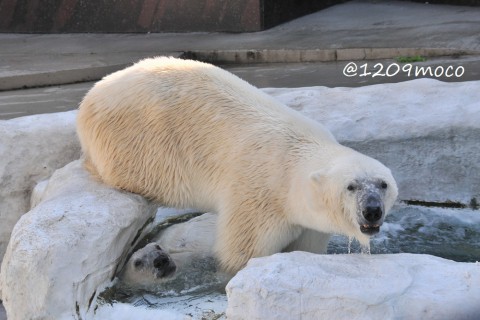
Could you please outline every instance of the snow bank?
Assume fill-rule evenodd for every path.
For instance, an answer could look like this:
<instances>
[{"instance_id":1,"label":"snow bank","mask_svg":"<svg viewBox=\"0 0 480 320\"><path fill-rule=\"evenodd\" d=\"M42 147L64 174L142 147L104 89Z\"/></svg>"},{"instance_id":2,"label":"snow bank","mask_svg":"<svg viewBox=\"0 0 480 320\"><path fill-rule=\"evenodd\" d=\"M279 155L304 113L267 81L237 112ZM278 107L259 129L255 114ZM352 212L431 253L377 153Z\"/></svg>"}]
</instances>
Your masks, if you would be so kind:
<instances>
[{"instance_id":1,"label":"snow bank","mask_svg":"<svg viewBox=\"0 0 480 320\"><path fill-rule=\"evenodd\" d=\"M228 306L226 314L228 319L359 319L371 320L380 319L476 319L480 311L480 263L460 263L426 255L399 254L393 255L318 255L302 252L277 254L269 257L253 259L227 285Z\"/></svg>"}]
</instances>

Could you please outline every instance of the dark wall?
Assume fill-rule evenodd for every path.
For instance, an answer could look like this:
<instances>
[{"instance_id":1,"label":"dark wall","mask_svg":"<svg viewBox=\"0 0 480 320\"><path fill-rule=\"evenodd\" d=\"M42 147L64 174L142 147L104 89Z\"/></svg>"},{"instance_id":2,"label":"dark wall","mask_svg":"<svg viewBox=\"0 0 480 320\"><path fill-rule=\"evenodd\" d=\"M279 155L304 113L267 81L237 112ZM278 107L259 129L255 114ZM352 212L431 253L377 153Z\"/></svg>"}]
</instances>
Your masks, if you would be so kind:
<instances>
[{"instance_id":1,"label":"dark wall","mask_svg":"<svg viewBox=\"0 0 480 320\"><path fill-rule=\"evenodd\" d=\"M136 32L156 32L215 31L240 32L258 31L317 10L329 5L345 1L289 0L134 0L0 0L0 32L49 33L84 32L109 32L113 33Z\"/></svg>"},{"instance_id":2,"label":"dark wall","mask_svg":"<svg viewBox=\"0 0 480 320\"><path fill-rule=\"evenodd\" d=\"M31 32L35 33L78 32L133 32L188 31L196 30L209 31L252 31L260 29L260 0L230 0L226 1L216 0L100 0L96 1L86 0L0 0L0 32Z\"/></svg>"},{"instance_id":3,"label":"dark wall","mask_svg":"<svg viewBox=\"0 0 480 320\"><path fill-rule=\"evenodd\" d=\"M454 5L473 6L480 6L480 0L407 0L407 1L423 3L427 2L431 4L441 4Z\"/></svg>"},{"instance_id":4,"label":"dark wall","mask_svg":"<svg viewBox=\"0 0 480 320\"><path fill-rule=\"evenodd\" d=\"M315 12L330 6L349 1L347 0L324 0L320 1L290 0L264 0L263 14L263 24L265 29L270 28L281 23L288 21L307 14Z\"/></svg>"}]
</instances>

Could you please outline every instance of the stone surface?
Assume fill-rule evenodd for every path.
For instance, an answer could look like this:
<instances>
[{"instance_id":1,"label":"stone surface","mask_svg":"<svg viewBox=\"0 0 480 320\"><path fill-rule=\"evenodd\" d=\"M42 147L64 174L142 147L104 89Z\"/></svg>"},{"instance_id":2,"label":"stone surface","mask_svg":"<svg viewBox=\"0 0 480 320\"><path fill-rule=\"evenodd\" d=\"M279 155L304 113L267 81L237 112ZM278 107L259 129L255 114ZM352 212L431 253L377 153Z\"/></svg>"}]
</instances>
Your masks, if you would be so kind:
<instances>
[{"instance_id":1,"label":"stone surface","mask_svg":"<svg viewBox=\"0 0 480 320\"><path fill-rule=\"evenodd\" d=\"M26 213L29 209L30 194L36 183L49 177L55 170L80 157L80 150L75 131L75 122L76 112L67 112L48 115L37 115L4 121L0 121L0 250L0 263L5 252L13 227L22 214Z\"/></svg>"},{"instance_id":2,"label":"stone surface","mask_svg":"<svg viewBox=\"0 0 480 320\"><path fill-rule=\"evenodd\" d=\"M403 1L385 1L349 1L262 32L250 33L220 33L104 34L61 34L55 35L35 34L0 34L0 89L21 89L23 85L34 86L70 83L75 80L92 79L101 73L94 66L115 68L123 64L129 64L142 57L167 54L172 52L199 51L252 50L256 51L267 50L272 53L271 57L278 59L283 49L296 50L301 59L303 51L312 52L316 50L317 61L323 61L327 57L351 60L362 57L365 51L365 58L396 57L400 55L420 54L433 55L443 52L429 49L451 49L456 56L471 52L480 53L480 8L464 8L456 6L428 5ZM282 5L290 1L267 1ZM284 62L291 61L291 55L284 55ZM295 1L297 7L310 1ZM62 6L78 0L61 1ZM347 52L341 49L361 49ZM147 17L155 15L152 9ZM32 11L38 2L33 2ZM156 1L145 1L151 5ZM308 60L312 61L312 56L308 54ZM138 5L144 1L134 1ZM0 19L0 23L9 21ZM336 49L336 55L330 53Z\"/></svg>"},{"instance_id":3,"label":"stone surface","mask_svg":"<svg viewBox=\"0 0 480 320\"><path fill-rule=\"evenodd\" d=\"M287 105L324 124L340 142L381 161L392 170L399 186L399 200L418 200L430 202L458 202L468 206L474 198L478 204L480 197L480 101L480 82L445 83L431 79L418 79L402 83L376 85L358 88L334 88L318 87L281 89L275 88L263 90Z\"/></svg>"},{"instance_id":4,"label":"stone surface","mask_svg":"<svg viewBox=\"0 0 480 320\"><path fill-rule=\"evenodd\" d=\"M366 319L448 319L477 319L480 311L480 263L459 263L427 255L398 254L394 255L317 255L301 252L295 252L250 260L246 268L240 271L227 285L228 306L226 314L228 319Z\"/></svg>"},{"instance_id":5,"label":"stone surface","mask_svg":"<svg viewBox=\"0 0 480 320\"><path fill-rule=\"evenodd\" d=\"M50 179L46 179L41 181L33 188L30 200L30 210L31 210L39 204L42 200L45 191L48 185Z\"/></svg>"},{"instance_id":6,"label":"stone surface","mask_svg":"<svg viewBox=\"0 0 480 320\"><path fill-rule=\"evenodd\" d=\"M213 213L205 213L186 222L173 225L161 231L153 240L159 244L165 251L169 253L179 270L190 264L195 259L213 257L213 253L215 242L217 215Z\"/></svg>"},{"instance_id":7,"label":"stone surface","mask_svg":"<svg viewBox=\"0 0 480 320\"><path fill-rule=\"evenodd\" d=\"M152 222L157 208L140 196L116 190L94 181L81 165L81 161L75 161L54 173L40 197L40 201L34 209L22 216L13 231L2 265L0 280L3 301L9 320L36 319L57 319L88 318L92 315L96 297L103 287L111 282L116 272L117 266L122 264L128 251L136 241L139 233L149 220Z\"/></svg>"}]
</instances>

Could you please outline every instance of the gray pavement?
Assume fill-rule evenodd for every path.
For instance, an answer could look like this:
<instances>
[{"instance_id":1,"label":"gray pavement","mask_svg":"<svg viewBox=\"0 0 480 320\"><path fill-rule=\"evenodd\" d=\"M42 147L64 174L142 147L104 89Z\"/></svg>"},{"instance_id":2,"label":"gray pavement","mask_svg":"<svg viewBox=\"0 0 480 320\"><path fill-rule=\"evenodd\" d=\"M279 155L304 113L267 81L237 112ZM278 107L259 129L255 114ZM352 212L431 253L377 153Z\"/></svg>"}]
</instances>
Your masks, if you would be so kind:
<instances>
[{"instance_id":1,"label":"gray pavement","mask_svg":"<svg viewBox=\"0 0 480 320\"><path fill-rule=\"evenodd\" d=\"M84 83L47 87L18 90L0 92L0 119L9 119L34 114L52 113L66 111L76 109L85 94L94 82L86 82Z\"/></svg>"},{"instance_id":2,"label":"gray pavement","mask_svg":"<svg viewBox=\"0 0 480 320\"><path fill-rule=\"evenodd\" d=\"M335 61L320 63L286 63L235 65L221 65L226 69L258 87L298 87L317 86L340 87L354 87L381 83L407 81L418 77L401 72L391 77L386 76L381 77L361 76L348 77L343 74L343 70L348 63ZM83 83L0 92L0 119L7 119L34 114L58 112L76 109L85 93L91 88L94 82ZM461 58L450 59L440 58L431 58L424 62L413 63L412 66L426 67L431 66L433 70L439 66L445 69L451 66L455 68L461 66L466 70L461 77L439 77L438 80L447 81L461 81L480 80L480 56L469 56ZM374 72L376 63L386 67L397 62L393 60L373 60L371 61L356 61L358 67L368 62L368 70Z\"/></svg>"},{"instance_id":3,"label":"gray pavement","mask_svg":"<svg viewBox=\"0 0 480 320\"><path fill-rule=\"evenodd\" d=\"M4 90L96 80L104 74L123 67L143 57L159 55L180 55L185 52L192 52L198 57L217 60L212 62L300 62L339 61L392 58L396 56L421 54L427 56L480 54L480 8L422 4L399 1L365 1L349 1L262 32L235 34L228 33L138 34L52 34L46 35L0 34L0 90Z\"/></svg>"},{"instance_id":4,"label":"gray pavement","mask_svg":"<svg viewBox=\"0 0 480 320\"><path fill-rule=\"evenodd\" d=\"M431 68L432 72L437 68L442 68L446 70L450 65L454 71L461 66L465 69L464 74L459 77L448 77L444 74L438 77L429 77L448 82L480 80L480 55L454 58L430 58L424 62L411 63L412 67L410 74L403 72L402 67L406 70L407 64L398 62L392 59L360 61L356 60L349 62L345 61L337 61L322 63L287 63L235 65L225 65L224 68L258 87L282 87L287 88L317 86L338 87L356 87L384 83L392 83L410 80L424 76L420 73L417 77L414 73L415 68ZM344 71L345 67L352 62L358 66L357 76L345 76ZM365 76L361 67L367 63L367 73L371 72L371 75ZM382 76L374 76L375 71L379 71L380 65L383 67ZM391 67L389 77L385 70L394 64L398 65L399 73L396 66Z\"/></svg>"}]
</instances>

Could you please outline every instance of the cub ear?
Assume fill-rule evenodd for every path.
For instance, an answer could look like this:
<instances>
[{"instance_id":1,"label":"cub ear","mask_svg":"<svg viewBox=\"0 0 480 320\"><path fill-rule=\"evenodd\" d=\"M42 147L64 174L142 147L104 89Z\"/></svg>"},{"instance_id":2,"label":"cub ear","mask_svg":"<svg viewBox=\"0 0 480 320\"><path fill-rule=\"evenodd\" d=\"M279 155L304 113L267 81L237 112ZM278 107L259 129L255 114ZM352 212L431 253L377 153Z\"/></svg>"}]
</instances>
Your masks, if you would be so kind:
<instances>
[{"instance_id":1,"label":"cub ear","mask_svg":"<svg viewBox=\"0 0 480 320\"><path fill-rule=\"evenodd\" d=\"M315 171L310 174L310 180L316 184L320 185L321 184L325 181L326 177L326 175L324 171Z\"/></svg>"}]
</instances>

